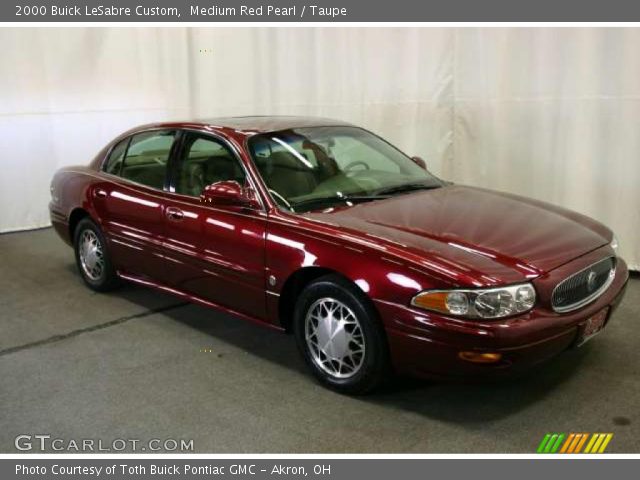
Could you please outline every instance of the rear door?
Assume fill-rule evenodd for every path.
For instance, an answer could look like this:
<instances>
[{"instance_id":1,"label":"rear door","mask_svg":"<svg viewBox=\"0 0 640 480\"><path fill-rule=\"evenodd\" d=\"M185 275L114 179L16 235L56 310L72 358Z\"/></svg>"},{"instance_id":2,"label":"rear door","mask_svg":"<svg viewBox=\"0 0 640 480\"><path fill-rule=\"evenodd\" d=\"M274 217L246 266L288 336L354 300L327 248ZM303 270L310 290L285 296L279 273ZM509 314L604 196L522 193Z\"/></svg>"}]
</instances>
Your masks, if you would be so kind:
<instances>
[{"instance_id":1,"label":"rear door","mask_svg":"<svg viewBox=\"0 0 640 480\"><path fill-rule=\"evenodd\" d=\"M170 191L167 195L165 222L166 246L167 257L171 259L170 283L173 287L209 301L254 317L263 318L265 313L265 249L266 215L264 209L251 209L238 206L215 206L201 203L200 196L205 186L219 181L233 180L245 186L250 184L245 168L226 140L212 135L195 132L184 132L181 147L171 168L173 173Z\"/></svg>"},{"instance_id":2,"label":"rear door","mask_svg":"<svg viewBox=\"0 0 640 480\"><path fill-rule=\"evenodd\" d=\"M151 281L164 281L166 268L163 251L164 228L165 190L168 183L168 168L169 158L177 144L178 130L154 130L135 134L115 146L103 167L105 181L96 183L92 192L95 207L101 219L117 269L122 272L147 277Z\"/></svg>"}]
</instances>

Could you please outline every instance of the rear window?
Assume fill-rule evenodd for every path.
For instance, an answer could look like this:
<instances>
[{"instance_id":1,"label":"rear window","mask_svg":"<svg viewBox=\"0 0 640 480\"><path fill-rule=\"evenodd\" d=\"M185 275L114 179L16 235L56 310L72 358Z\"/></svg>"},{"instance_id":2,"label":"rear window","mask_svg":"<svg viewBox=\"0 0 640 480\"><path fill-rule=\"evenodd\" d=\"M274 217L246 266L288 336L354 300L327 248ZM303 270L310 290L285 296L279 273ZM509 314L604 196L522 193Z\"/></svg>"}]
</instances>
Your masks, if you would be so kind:
<instances>
[{"instance_id":1,"label":"rear window","mask_svg":"<svg viewBox=\"0 0 640 480\"><path fill-rule=\"evenodd\" d=\"M176 131L154 131L137 134L132 137L120 170L120 177L160 190L164 187L167 171L167 164L176 135Z\"/></svg>"},{"instance_id":2,"label":"rear window","mask_svg":"<svg viewBox=\"0 0 640 480\"><path fill-rule=\"evenodd\" d=\"M130 138L126 138L120 142L112 149L106 162L105 162L103 170L107 173L115 175L120 175L122 164Z\"/></svg>"}]
</instances>

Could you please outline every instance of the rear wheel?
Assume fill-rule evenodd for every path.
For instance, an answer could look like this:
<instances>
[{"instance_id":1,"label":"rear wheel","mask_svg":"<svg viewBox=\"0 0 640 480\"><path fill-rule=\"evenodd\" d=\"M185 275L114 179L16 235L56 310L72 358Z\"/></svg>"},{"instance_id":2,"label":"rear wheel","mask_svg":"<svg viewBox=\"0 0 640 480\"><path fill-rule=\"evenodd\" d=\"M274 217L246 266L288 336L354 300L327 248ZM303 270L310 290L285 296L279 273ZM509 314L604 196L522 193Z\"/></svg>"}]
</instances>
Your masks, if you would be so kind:
<instances>
[{"instance_id":1,"label":"rear wheel","mask_svg":"<svg viewBox=\"0 0 640 480\"><path fill-rule=\"evenodd\" d=\"M106 243L103 235L100 229L89 217L80 220L76 228L74 234L74 247L77 267L85 283L94 290L99 291L109 291L119 286L120 282L113 266L106 247Z\"/></svg>"},{"instance_id":2,"label":"rear wheel","mask_svg":"<svg viewBox=\"0 0 640 480\"><path fill-rule=\"evenodd\" d=\"M327 386L343 393L356 394L364 394L376 388L388 378L390 371L388 351L385 334L374 309L362 292L345 280L336 275L329 275L316 280L302 292L297 302L294 314L294 325L297 344L307 364L318 379Z\"/></svg>"}]
</instances>

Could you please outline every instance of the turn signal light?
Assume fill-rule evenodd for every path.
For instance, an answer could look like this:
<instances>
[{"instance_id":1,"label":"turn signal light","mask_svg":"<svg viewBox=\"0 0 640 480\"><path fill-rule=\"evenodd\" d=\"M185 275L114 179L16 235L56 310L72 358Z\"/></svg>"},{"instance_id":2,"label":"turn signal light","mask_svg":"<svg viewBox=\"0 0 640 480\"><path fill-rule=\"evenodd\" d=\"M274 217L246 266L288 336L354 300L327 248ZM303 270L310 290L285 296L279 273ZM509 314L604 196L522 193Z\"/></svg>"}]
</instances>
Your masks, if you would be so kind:
<instances>
[{"instance_id":1,"label":"turn signal light","mask_svg":"<svg viewBox=\"0 0 640 480\"><path fill-rule=\"evenodd\" d=\"M434 292L427 295L420 295L416 296L413 300L414 305L428 310L432 310L440 312L447 312L446 301L448 296L448 292Z\"/></svg>"},{"instance_id":2,"label":"turn signal light","mask_svg":"<svg viewBox=\"0 0 640 480\"><path fill-rule=\"evenodd\" d=\"M474 363L486 364L499 362L502 358L502 354L495 352L483 352L465 351L461 351L458 355L460 359Z\"/></svg>"}]
</instances>

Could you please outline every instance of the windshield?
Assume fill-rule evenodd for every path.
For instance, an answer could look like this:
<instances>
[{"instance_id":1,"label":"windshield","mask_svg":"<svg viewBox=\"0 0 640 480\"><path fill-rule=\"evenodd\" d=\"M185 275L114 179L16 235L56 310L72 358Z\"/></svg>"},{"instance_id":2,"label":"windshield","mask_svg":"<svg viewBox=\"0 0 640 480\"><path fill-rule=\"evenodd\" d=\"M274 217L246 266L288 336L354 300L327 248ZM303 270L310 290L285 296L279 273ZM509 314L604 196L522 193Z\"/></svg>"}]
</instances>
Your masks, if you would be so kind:
<instances>
[{"instance_id":1,"label":"windshield","mask_svg":"<svg viewBox=\"0 0 640 480\"><path fill-rule=\"evenodd\" d=\"M274 200L282 207L297 212L329 207L333 204L348 204L352 202L379 199L417 189L436 188L444 184L415 163L410 158L382 139L360 128L339 126L302 128L257 135L249 139L249 147L252 157Z\"/></svg>"}]
</instances>

